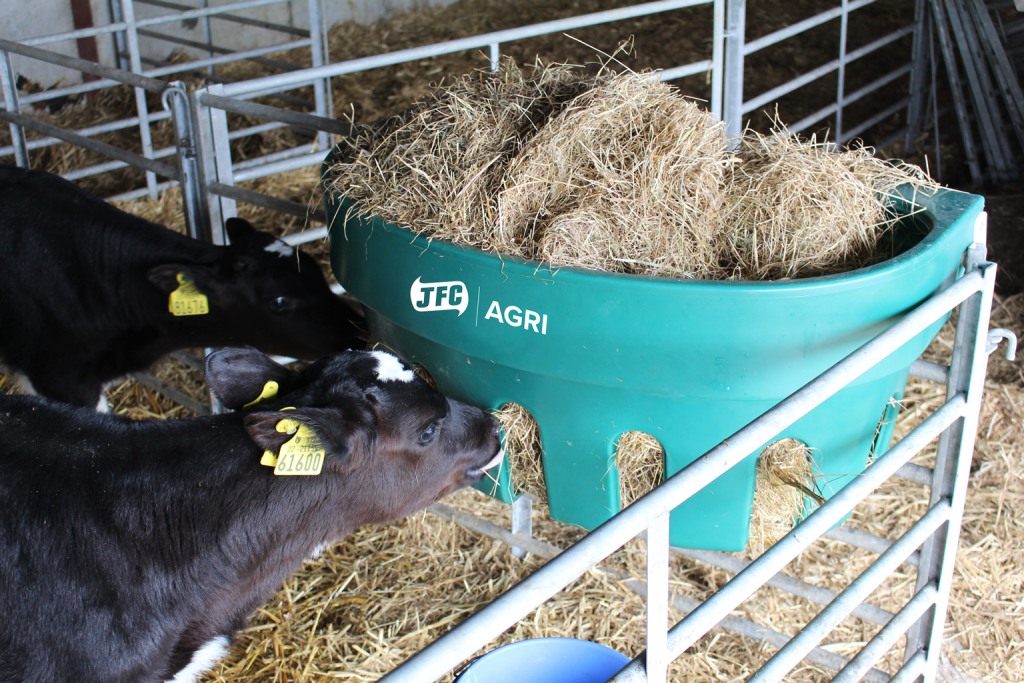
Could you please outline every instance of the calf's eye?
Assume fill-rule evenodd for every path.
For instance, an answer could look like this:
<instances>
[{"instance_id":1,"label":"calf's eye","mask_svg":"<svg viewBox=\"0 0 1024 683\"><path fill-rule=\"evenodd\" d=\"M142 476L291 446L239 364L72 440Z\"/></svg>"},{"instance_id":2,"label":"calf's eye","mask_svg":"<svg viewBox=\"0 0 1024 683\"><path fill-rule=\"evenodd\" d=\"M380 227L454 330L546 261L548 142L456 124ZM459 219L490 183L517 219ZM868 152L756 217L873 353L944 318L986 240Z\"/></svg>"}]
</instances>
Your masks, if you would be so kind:
<instances>
[{"instance_id":1,"label":"calf's eye","mask_svg":"<svg viewBox=\"0 0 1024 683\"><path fill-rule=\"evenodd\" d=\"M294 307L292 300L286 297L276 297L270 301L269 306L271 311L279 313L287 311Z\"/></svg>"},{"instance_id":2,"label":"calf's eye","mask_svg":"<svg viewBox=\"0 0 1024 683\"><path fill-rule=\"evenodd\" d=\"M438 426L438 422L433 422L423 431L419 437L419 442L423 444L430 443L435 438Z\"/></svg>"}]
</instances>

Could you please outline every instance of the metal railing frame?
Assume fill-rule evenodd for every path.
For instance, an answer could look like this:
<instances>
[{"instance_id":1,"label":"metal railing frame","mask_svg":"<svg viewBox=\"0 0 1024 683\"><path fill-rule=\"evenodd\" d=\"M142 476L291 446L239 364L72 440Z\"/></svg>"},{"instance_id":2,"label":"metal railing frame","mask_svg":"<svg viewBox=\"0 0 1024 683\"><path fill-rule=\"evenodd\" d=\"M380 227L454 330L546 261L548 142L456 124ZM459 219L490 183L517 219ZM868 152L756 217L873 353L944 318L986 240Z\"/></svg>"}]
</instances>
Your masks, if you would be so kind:
<instances>
[{"instance_id":1,"label":"metal railing frame","mask_svg":"<svg viewBox=\"0 0 1024 683\"><path fill-rule=\"evenodd\" d=\"M750 679L761 683L778 680L805 657L815 662L817 644L848 614L883 626L852 660L834 655L830 664L817 657L817 663L841 670L836 680L889 680L889 675L870 668L909 629L903 667L892 680L935 680L969 470L988 354L994 349L987 336L996 266L985 261L983 213L976 231L976 241L966 254L966 274L888 329L568 549L544 554L553 560L381 679L390 683L423 683L439 679L634 537L647 531L648 647L608 682L664 681L666 665L715 626L725 626L731 611L763 584L774 585L828 605L794 638L782 637L780 650ZM727 560L705 551L678 551L700 560L730 565L736 576L713 596L694 608L662 638L658 632L670 595L667 584L667 535L662 527L669 511L731 467L957 306L959 315L946 403L754 562ZM908 461L935 438L940 437L935 469L929 471L930 507L907 532L878 550L880 557L844 590L835 596L780 573L783 567L838 522L889 477L905 473ZM865 597L921 545L917 587L914 595L895 615L862 603ZM502 529L505 541L537 553L530 540ZM454 511L435 508L431 511L465 524Z\"/></svg>"},{"instance_id":2,"label":"metal railing frame","mask_svg":"<svg viewBox=\"0 0 1024 683\"><path fill-rule=\"evenodd\" d=\"M325 61L325 42L320 0L307 0L311 25L317 29L308 31L238 16L231 13L294 0L248 0L207 8L207 0L202 0L203 7L198 9L159 0L111 0L110 5L113 22L107 25L24 40L17 44L21 48L8 50L29 57L33 55L25 49L92 36L109 35L113 37L119 69L102 74L50 58L41 59L60 66L100 76L100 80L55 89L18 98L17 88L4 89L4 110L19 115L21 105L50 100L62 96L79 95L123 84L131 84L121 75L125 72L151 79L207 68L211 74L216 65L248 59L259 60L266 54L310 47L313 67L322 66ZM211 45L206 59L145 70L142 65L139 38L142 34L181 44L190 42L167 35L146 31L144 27L155 27L187 19L203 20L205 39L209 43L209 22L211 18L243 23L290 35L303 35L300 39L214 57L213 52L223 50ZM168 155L168 150L153 150L149 124L168 118L166 114L150 115L145 98L145 89L135 88L136 116L120 121L74 132L85 137L135 126L139 127L142 156L152 159ZM19 130L11 146L0 149L0 156L13 154L19 166L27 165L27 151L69 141L66 137L53 136L25 144L19 142L21 124L8 119ZM327 83L314 84L313 110L321 117L329 117L333 111L326 91ZM158 183L154 171L146 169L146 190L125 193L117 198L133 198L147 194L155 198L159 190L170 185ZM140 19L135 16L135 4L144 4L173 9L186 8L175 13ZM75 171L75 178L106 172L129 165L122 160L121 164L101 164ZM326 132L315 131L320 148L326 148L330 141ZM0 71L6 71L13 84L13 77L9 64L0 64Z\"/></svg>"}]
</instances>

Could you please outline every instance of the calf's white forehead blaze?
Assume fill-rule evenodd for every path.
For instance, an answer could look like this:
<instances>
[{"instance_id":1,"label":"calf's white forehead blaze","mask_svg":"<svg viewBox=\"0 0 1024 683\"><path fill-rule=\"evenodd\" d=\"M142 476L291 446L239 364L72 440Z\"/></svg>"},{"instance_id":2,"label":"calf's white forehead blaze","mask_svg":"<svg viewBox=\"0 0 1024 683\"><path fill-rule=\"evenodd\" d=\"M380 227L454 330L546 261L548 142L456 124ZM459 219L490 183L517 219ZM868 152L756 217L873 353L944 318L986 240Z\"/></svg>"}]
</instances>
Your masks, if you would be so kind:
<instances>
[{"instance_id":1,"label":"calf's white forehead blaze","mask_svg":"<svg viewBox=\"0 0 1024 683\"><path fill-rule=\"evenodd\" d=\"M228 649L228 639L224 636L216 636L193 653L193 657L189 664L178 672L168 683L193 683L200 675L213 667L224 655Z\"/></svg>"},{"instance_id":2,"label":"calf's white forehead blaze","mask_svg":"<svg viewBox=\"0 0 1024 683\"><path fill-rule=\"evenodd\" d=\"M410 382L415 379L415 373L411 370L404 368L398 358L388 353L381 351L372 351L371 354L377 359L378 363L376 372L379 381L397 381Z\"/></svg>"},{"instance_id":3,"label":"calf's white forehead blaze","mask_svg":"<svg viewBox=\"0 0 1024 683\"><path fill-rule=\"evenodd\" d=\"M276 240L265 247L265 251L272 253L275 253L282 257L291 257L294 253L294 248L280 240Z\"/></svg>"}]
</instances>

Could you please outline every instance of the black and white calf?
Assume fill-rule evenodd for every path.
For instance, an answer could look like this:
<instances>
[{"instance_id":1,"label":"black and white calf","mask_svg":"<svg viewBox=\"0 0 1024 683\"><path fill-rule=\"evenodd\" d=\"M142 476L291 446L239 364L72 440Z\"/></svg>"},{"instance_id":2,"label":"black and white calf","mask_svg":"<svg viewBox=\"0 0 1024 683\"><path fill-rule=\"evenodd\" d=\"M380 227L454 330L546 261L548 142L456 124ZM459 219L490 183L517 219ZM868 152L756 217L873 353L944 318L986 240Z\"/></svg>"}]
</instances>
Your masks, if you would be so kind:
<instances>
[{"instance_id":1,"label":"black and white calf","mask_svg":"<svg viewBox=\"0 0 1024 683\"><path fill-rule=\"evenodd\" d=\"M27 377L29 391L81 406L97 407L104 383L148 366L170 351L185 348L251 345L270 353L311 360L333 351L363 346L353 323L362 319L347 303L332 293L315 259L237 218L225 223L232 246L217 246L192 239L118 209L58 176L0 165L0 362Z\"/></svg>"},{"instance_id":2,"label":"black and white calf","mask_svg":"<svg viewBox=\"0 0 1024 683\"><path fill-rule=\"evenodd\" d=\"M421 509L457 489L476 482L502 458L496 420L484 411L446 398L411 371L399 358L380 351L348 351L327 357L295 373L251 349L223 349L207 358L207 382L233 409L254 401L271 380L279 386L277 396L246 412L170 421L135 421L29 396L0 396L0 681L32 683L190 681L219 657L250 615L313 550L369 523L386 523ZM304 433L323 456L319 475L275 476L274 455L280 467L290 446Z\"/></svg>"}]
</instances>

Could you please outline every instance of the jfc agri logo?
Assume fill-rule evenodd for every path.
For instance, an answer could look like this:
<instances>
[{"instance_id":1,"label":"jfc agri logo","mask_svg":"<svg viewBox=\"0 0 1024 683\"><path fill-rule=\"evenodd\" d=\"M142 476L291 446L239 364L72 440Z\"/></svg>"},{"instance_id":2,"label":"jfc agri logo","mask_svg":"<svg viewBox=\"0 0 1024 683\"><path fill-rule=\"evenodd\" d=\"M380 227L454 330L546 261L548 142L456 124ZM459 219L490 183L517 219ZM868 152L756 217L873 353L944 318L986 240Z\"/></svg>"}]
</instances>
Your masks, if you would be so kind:
<instances>
[{"instance_id":1,"label":"jfc agri logo","mask_svg":"<svg viewBox=\"0 0 1024 683\"><path fill-rule=\"evenodd\" d=\"M465 311L468 304L468 291L464 283L458 281L427 283L422 283L419 276L411 286L410 295L412 304L415 310L425 312L451 310L458 310L460 317Z\"/></svg>"}]
</instances>

